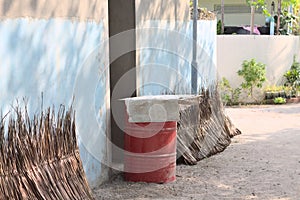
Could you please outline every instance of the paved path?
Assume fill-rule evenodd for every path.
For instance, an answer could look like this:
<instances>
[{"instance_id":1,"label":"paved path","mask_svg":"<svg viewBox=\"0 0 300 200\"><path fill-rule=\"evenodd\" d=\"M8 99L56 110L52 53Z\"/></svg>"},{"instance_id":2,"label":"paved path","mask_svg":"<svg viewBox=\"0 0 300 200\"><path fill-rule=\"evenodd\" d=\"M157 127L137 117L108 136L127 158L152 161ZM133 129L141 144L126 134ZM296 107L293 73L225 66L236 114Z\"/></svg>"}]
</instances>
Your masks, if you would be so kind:
<instances>
[{"instance_id":1,"label":"paved path","mask_svg":"<svg viewBox=\"0 0 300 200\"><path fill-rule=\"evenodd\" d=\"M243 133L243 134L234 138L231 145L223 152L217 155L199 162L197 166L177 166L177 179L175 183L163 184L129 183L123 181L121 177L119 176L109 183L103 185L95 191L98 199L194 199L216 200L223 199L277 199L296 200L300 199L300 104L289 104L291 105L273 106L258 106L245 108L229 108L225 110L234 123Z\"/></svg>"}]
</instances>

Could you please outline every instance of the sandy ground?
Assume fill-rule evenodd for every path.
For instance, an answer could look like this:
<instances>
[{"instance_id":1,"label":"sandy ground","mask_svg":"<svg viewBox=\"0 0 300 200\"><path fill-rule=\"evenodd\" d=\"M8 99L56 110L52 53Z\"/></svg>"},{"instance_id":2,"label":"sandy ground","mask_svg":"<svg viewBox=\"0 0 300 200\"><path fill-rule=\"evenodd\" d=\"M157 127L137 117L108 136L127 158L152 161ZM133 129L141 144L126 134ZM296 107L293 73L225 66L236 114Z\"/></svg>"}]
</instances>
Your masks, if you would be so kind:
<instances>
[{"instance_id":1,"label":"sandy ground","mask_svg":"<svg viewBox=\"0 0 300 200\"><path fill-rule=\"evenodd\" d=\"M292 200L300 199L300 104L289 104L291 105L271 106L261 106L237 108L227 108L226 111L234 123L244 133L234 138L231 145L222 153L201 161L196 166L187 166L183 165L177 166L176 175L177 180L173 183L163 184L132 183L123 181L121 176L117 176L111 181L103 185L95 191L97 199L173 199L197 199L202 200L237 199L281 199Z\"/></svg>"}]
</instances>

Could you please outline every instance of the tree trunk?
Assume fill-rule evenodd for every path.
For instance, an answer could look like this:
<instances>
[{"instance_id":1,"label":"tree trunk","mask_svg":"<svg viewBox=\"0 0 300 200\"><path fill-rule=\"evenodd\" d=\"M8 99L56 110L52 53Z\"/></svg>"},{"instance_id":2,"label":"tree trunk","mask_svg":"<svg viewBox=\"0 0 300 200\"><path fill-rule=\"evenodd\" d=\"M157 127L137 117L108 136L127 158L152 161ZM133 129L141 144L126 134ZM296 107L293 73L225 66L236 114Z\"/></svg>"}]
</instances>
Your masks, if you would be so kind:
<instances>
[{"instance_id":1,"label":"tree trunk","mask_svg":"<svg viewBox=\"0 0 300 200\"><path fill-rule=\"evenodd\" d=\"M221 0L221 34L225 33L224 32L224 0Z\"/></svg>"},{"instance_id":2,"label":"tree trunk","mask_svg":"<svg viewBox=\"0 0 300 200\"><path fill-rule=\"evenodd\" d=\"M250 33L252 35L254 31L254 20L255 10L255 6L251 5L251 24L250 22L251 26Z\"/></svg>"},{"instance_id":3,"label":"tree trunk","mask_svg":"<svg viewBox=\"0 0 300 200\"><path fill-rule=\"evenodd\" d=\"M276 34L278 35L281 33L279 32L280 26L280 22L281 8L281 0L278 0L278 10L277 17L278 15L277 20Z\"/></svg>"}]
</instances>

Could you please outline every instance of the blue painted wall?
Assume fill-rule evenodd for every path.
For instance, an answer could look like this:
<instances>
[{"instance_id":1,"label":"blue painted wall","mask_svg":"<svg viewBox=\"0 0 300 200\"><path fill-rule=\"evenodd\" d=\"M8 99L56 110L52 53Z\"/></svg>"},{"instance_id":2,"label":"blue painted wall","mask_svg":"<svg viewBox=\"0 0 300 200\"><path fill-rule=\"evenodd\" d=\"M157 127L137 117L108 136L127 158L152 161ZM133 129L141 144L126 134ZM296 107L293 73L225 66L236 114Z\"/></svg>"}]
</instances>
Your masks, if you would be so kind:
<instances>
[{"instance_id":1,"label":"blue painted wall","mask_svg":"<svg viewBox=\"0 0 300 200\"><path fill-rule=\"evenodd\" d=\"M43 108L54 105L57 109L60 104L71 105L74 96L74 107L76 111L77 131L79 138L80 153L89 182L92 187L97 186L99 182L103 181L103 164L110 164L107 152L108 147L106 135L109 131L109 83L107 29L104 23L74 21L61 19L49 19L51 20L19 18L20 19L9 19L0 21L0 107L4 113L11 109L11 104L17 99L27 98L29 110L31 115L39 112L42 104L41 93L43 93ZM191 23L181 22L172 23L162 20L160 21L151 21L137 31L138 75L138 91L140 95L157 94L172 92L179 94L188 94L190 90L190 69L192 57L192 32ZM209 22L204 26L199 26L198 41L199 49L197 57L199 68L199 82L209 86L215 81L215 34L216 21ZM204 86L199 83L199 87Z\"/></svg>"},{"instance_id":2,"label":"blue painted wall","mask_svg":"<svg viewBox=\"0 0 300 200\"><path fill-rule=\"evenodd\" d=\"M168 93L181 94L191 94L191 73L193 37L193 33L192 22L176 21L166 21L162 20L158 21L152 20L143 22L137 31L138 77L138 95L156 95ZM198 92L203 88L213 87L217 80L216 59L216 21L200 20L202 21L198 21L198 32L197 48Z\"/></svg>"},{"instance_id":3,"label":"blue painted wall","mask_svg":"<svg viewBox=\"0 0 300 200\"><path fill-rule=\"evenodd\" d=\"M39 112L42 104L41 93L43 93L43 104L44 108L54 105L57 110L60 104L70 106L74 97L74 108L76 111L77 129L81 156L88 179L92 186L96 186L102 175L102 170L101 161L106 157L106 135L109 110L108 67L108 56L107 47L105 41L105 28L103 23L89 22L83 22L60 19L52 19L48 20L19 18L0 21L0 107L3 113L10 111L13 102L20 101L25 97L28 101L28 106L31 115Z\"/></svg>"}]
</instances>

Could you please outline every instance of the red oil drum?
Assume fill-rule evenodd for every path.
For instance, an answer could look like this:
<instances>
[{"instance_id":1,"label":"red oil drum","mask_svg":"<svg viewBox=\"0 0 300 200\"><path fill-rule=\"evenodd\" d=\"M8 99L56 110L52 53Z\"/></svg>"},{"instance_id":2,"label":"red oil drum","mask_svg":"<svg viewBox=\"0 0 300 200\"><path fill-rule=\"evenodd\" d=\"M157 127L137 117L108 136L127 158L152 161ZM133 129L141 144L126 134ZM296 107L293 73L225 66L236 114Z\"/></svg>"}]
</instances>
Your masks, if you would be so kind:
<instances>
[{"instance_id":1,"label":"red oil drum","mask_svg":"<svg viewBox=\"0 0 300 200\"><path fill-rule=\"evenodd\" d=\"M177 123L176 121L168 122L135 123L130 123L127 121L125 128L125 136L124 147L125 151L124 156L124 178L126 181L141 182L163 183L175 181L176 177L175 175L176 171L176 145Z\"/></svg>"}]
</instances>

